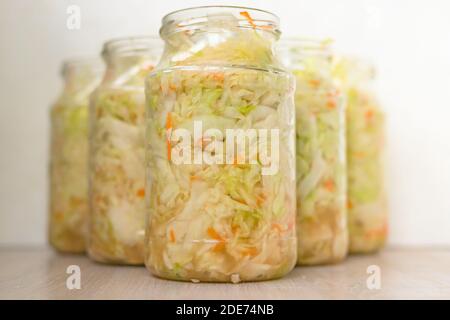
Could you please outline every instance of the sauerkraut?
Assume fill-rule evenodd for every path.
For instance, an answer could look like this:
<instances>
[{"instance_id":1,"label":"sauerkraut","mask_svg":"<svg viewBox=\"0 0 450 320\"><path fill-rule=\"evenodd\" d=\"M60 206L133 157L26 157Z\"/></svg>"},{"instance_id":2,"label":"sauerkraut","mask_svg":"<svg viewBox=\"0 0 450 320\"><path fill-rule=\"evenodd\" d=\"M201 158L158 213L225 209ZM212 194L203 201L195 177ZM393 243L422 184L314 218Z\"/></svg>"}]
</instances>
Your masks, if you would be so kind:
<instances>
[{"instance_id":1,"label":"sauerkraut","mask_svg":"<svg viewBox=\"0 0 450 320\"><path fill-rule=\"evenodd\" d=\"M91 105L91 116L90 187L90 238L88 251L91 258L97 261L130 264L142 264L144 259L145 189L145 107L144 78L157 61L158 43L149 38L131 38L105 44L105 54L108 67L104 81L94 94Z\"/></svg>"},{"instance_id":2,"label":"sauerkraut","mask_svg":"<svg viewBox=\"0 0 450 320\"><path fill-rule=\"evenodd\" d=\"M63 92L51 110L51 141L50 164L50 205L49 236L50 244L59 251L77 253L83 252L85 248L88 204L87 205L88 193L87 179L88 157L88 135L87 131L88 123L88 96L99 82L102 69L101 61L94 59L80 59L66 62L63 67L63 74L65 81L65 86Z\"/></svg>"},{"instance_id":3,"label":"sauerkraut","mask_svg":"<svg viewBox=\"0 0 450 320\"><path fill-rule=\"evenodd\" d=\"M335 60L335 74L347 96L347 148L348 170L348 202L350 241L350 253L362 253L376 251L384 245L387 235L387 210L386 195L384 185L384 167L383 163L384 141L384 130L385 116L375 95L370 86L370 82L373 76L373 68L360 60L341 57Z\"/></svg>"},{"instance_id":4,"label":"sauerkraut","mask_svg":"<svg viewBox=\"0 0 450 320\"><path fill-rule=\"evenodd\" d=\"M298 264L320 264L338 262L347 255L348 240L346 200L345 139L344 104L342 96L333 81L331 71L331 59L329 42L303 39L293 39L282 42L279 48L280 54L295 76L296 82L295 102L296 112L296 144L297 192L297 226L298 248Z\"/></svg>"},{"instance_id":5,"label":"sauerkraut","mask_svg":"<svg viewBox=\"0 0 450 320\"><path fill-rule=\"evenodd\" d=\"M166 55L162 59L163 63L147 79L148 130L149 210L150 219L147 232L147 250L146 266L157 276L178 280L232 282L264 280L283 276L293 268L296 258L295 215L295 186L293 80L289 74L274 67L277 63L271 51L274 32L257 28L258 20L251 20L247 10L234 14L236 9L223 8L218 12L204 17L205 21L198 31L185 33L170 25L171 14L165 18L161 34L166 41ZM235 139L230 135L253 129L256 135L249 134L241 150L236 146L244 140ZM216 130L214 135L206 134L209 129ZM191 9L194 16L200 9ZM242 23L247 23L247 28L242 28ZM268 162L266 152L272 157ZM272 164L278 167L271 171Z\"/></svg>"}]
</instances>

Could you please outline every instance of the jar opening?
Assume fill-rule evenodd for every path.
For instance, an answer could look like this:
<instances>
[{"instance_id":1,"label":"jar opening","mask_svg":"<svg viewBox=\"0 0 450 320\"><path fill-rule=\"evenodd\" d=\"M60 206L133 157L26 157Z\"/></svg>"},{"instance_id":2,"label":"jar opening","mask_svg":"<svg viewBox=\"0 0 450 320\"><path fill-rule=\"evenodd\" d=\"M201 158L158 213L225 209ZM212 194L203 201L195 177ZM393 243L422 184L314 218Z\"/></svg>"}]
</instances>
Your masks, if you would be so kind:
<instances>
[{"instance_id":1,"label":"jar opening","mask_svg":"<svg viewBox=\"0 0 450 320\"><path fill-rule=\"evenodd\" d=\"M113 39L108 41L103 45L102 55L107 61L109 56L143 55L155 53L155 51L159 51L162 46L162 42L158 37L152 36L136 36L138 37L133 37Z\"/></svg>"},{"instance_id":2,"label":"jar opening","mask_svg":"<svg viewBox=\"0 0 450 320\"><path fill-rule=\"evenodd\" d=\"M164 16L162 20L162 26L160 30L160 34L163 39L167 38L171 34L175 32L190 32L201 29L208 25L212 20L224 22L228 22L229 26L233 27L253 29L260 31L265 31L273 33L278 36L280 34L279 27L279 18L274 14L264 10L244 7L232 6L201 6L175 11Z\"/></svg>"},{"instance_id":3,"label":"jar opening","mask_svg":"<svg viewBox=\"0 0 450 320\"><path fill-rule=\"evenodd\" d=\"M279 50L284 51L289 51L294 54L305 55L309 55L322 56L326 58L331 57L332 53L332 48L333 40L329 38L320 39L310 38L282 38L278 45Z\"/></svg>"},{"instance_id":4,"label":"jar opening","mask_svg":"<svg viewBox=\"0 0 450 320\"><path fill-rule=\"evenodd\" d=\"M78 57L80 58L75 58L64 60L62 64L61 71L61 76L65 77L74 72L80 71L82 70L91 71L94 73L102 72L104 68L104 65L100 58L94 57Z\"/></svg>"},{"instance_id":5,"label":"jar opening","mask_svg":"<svg viewBox=\"0 0 450 320\"><path fill-rule=\"evenodd\" d=\"M340 80L349 83L363 83L368 81L370 82L376 78L376 69L372 62L363 58L353 56L349 55L340 55L335 57L333 63L335 72Z\"/></svg>"}]
</instances>

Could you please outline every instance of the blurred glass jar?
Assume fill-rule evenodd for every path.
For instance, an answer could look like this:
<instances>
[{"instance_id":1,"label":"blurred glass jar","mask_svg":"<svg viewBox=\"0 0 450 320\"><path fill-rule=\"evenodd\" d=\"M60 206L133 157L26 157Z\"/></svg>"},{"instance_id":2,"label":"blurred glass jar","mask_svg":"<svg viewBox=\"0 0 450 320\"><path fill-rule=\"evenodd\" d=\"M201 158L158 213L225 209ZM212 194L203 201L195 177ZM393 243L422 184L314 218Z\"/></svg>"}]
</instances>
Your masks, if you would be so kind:
<instances>
[{"instance_id":1,"label":"blurred glass jar","mask_svg":"<svg viewBox=\"0 0 450 320\"><path fill-rule=\"evenodd\" d=\"M296 110L296 153L297 185L297 227L298 249L298 264L305 265L323 264L338 262L346 257L348 249L348 237L346 203L345 123L344 102L343 96L339 91L332 78L332 60L330 42L307 39L292 39L280 41L279 54L285 64L294 75L296 80L295 104Z\"/></svg>"},{"instance_id":2,"label":"blurred glass jar","mask_svg":"<svg viewBox=\"0 0 450 320\"><path fill-rule=\"evenodd\" d=\"M376 251L382 247L386 240L388 228L388 217L386 192L384 182L385 116L373 88L373 82L375 75L374 68L366 62L353 58L337 57L334 66L335 76L347 96L347 150L348 172L348 214L350 238L350 253L364 253Z\"/></svg>"},{"instance_id":3,"label":"blurred glass jar","mask_svg":"<svg viewBox=\"0 0 450 320\"><path fill-rule=\"evenodd\" d=\"M164 17L160 35L165 41L165 53L156 69L147 80L146 92L148 104L148 158L150 198L146 266L153 274L165 278L181 280L225 282L256 281L282 277L294 267L296 260L295 213L295 173L294 108L293 104L294 82L292 76L281 68L274 54L273 47L279 36L278 18L269 12L252 9L232 7L203 7L177 11ZM245 135L242 140L230 138L230 134L240 134ZM205 131L197 132L199 123ZM187 150L184 133L189 144ZM272 158L267 161L268 152Z\"/></svg>"},{"instance_id":4,"label":"blurred glass jar","mask_svg":"<svg viewBox=\"0 0 450 320\"><path fill-rule=\"evenodd\" d=\"M145 107L144 78L153 68L159 59L162 47L159 39L148 37L136 37L112 40L104 44L103 57L107 65L104 80L94 93L91 100L90 119L90 216L90 226L88 250L89 256L96 261L127 264L142 264L144 260L145 184L145 172L144 149L145 127L144 123Z\"/></svg>"},{"instance_id":5,"label":"blurred glass jar","mask_svg":"<svg viewBox=\"0 0 450 320\"><path fill-rule=\"evenodd\" d=\"M64 81L63 91L51 110L51 136L50 159L50 194L49 205L50 209L49 230L49 239L52 246L62 252L79 253L84 252L87 227L88 197L88 112L89 96L99 83L103 72L103 64L100 59L88 58L67 61L63 63L62 74Z\"/></svg>"}]
</instances>

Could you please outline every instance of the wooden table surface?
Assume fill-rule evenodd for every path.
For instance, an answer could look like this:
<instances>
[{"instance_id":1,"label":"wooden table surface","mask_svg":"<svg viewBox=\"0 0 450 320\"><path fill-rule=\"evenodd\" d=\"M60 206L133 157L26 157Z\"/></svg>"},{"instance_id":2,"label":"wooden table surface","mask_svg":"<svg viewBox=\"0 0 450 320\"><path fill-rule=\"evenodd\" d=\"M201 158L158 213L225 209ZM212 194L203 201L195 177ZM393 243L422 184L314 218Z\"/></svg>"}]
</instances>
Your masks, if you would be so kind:
<instances>
[{"instance_id":1,"label":"wooden table surface","mask_svg":"<svg viewBox=\"0 0 450 320\"><path fill-rule=\"evenodd\" d=\"M154 277L143 267L116 266L97 264L82 255L60 255L47 248L15 248L1 247L0 252L0 299L318 299L446 299L450 299L450 249L421 249L391 248L374 255L352 256L340 265L296 268L283 279L253 283L229 284L192 283L163 280ZM68 265L79 265L81 272L81 289L67 290L66 281L69 276L66 272ZM366 283L369 276L366 269L373 264L380 268L381 288L369 290Z\"/></svg>"}]
</instances>

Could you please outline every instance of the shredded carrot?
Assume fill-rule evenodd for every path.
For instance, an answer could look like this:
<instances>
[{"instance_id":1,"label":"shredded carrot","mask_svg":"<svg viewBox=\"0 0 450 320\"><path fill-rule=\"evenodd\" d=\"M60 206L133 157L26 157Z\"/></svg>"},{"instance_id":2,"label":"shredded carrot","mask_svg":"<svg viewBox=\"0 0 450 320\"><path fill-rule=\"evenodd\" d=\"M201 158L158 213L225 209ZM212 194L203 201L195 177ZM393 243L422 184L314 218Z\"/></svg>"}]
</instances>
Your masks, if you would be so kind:
<instances>
[{"instance_id":1,"label":"shredded carrot","mask_svg":"<svg viewBox=\"0 0 450 320\"><path fill-rule=\"evenodd\" d=\"M259 193L261 194L256 195L256 201L258 206L262 206L260 205L265 202L266 198L266 195L263 193Z\"/></svg>"},{"instance_id":2,"label":"shredded carrot","mask_svg":"<svg viewBox=\"0 0 450 320\"><path fill-rule=\"evenodd\" d=\"M171 112L168 112L166 120L166 130L168 130L172 128L172 119Z\"/></svg>"},{"instance_id":3,"label":"shredded carrot","mask_svg":"<svg viewBox=\"0 0 450 320\"><path fill-rule=\"evenodd\" d=\"M167 150L167 156L169 161L171 161L171 144L169 139L166 140Z\"/></svg>"},{"instance_id":4,"label":"shredded carrot","mask_svg":"<svg viewBox=\"0 0 450 320\"><path fill-rule=\"evenodd\" d=\"M219 82L223 82L224 80L224 73L216 72L214 73L212 73L212 78L217 81Z\"/></svg>"},{"instance_id":5,"label":"shredded carrot","mask_svg":"<svg viewBox=\"0 0 450 320\"><path fill-rule=\"evenodd\" d=\"M352 209L353 208L353 204L349 199L347 202L347 207L348 209Z\"/></svg>"},{"instance_id":6,"label":"shredded carrot","mask_svg":"<svg viewBox=\"0 0 450 320\"><path fill-rule=\"evenodd\" d=\"M212 252L220 252L224 251L225 247L225 243L221 242L216 244L215 244L212 250L214 251Z\"/></svg>"},{"instance_id":7,"label":"shredded carrot","mask_svg":"<svg viewBox=\"0 0 450 320\"><path fill-rule=\"evenodd\" d=\"M336 106L336 102L335 100L330 98L329 100L328 98L327 105L328 109L334 109Z\"/></svg>"},{"instance_id":8,"label":"shredded carrot","mask_svg":"<svg viewBox=\"0 0 450 320\"><path fill-rule=\"evenodd\" d=\"M318 87L320 84L320 80L315 79L311 79L309 82L311 86L312 85L314 87Z\"/></svg>"},{"instance_id":9,"label":"shredded carrot","mask_svg":"<svg viewBox=\"0 0 450 320\"><path fill-rule=\"evenodd\" d=\"M208 236L215 240L223 242L224 240L217 232L213 227L209 227L207 230L207 232Z\"/></svg>"},{"instance_id":10,"label":"shredded carrot","mask_svg":"<svg viewBox=\"0 0 450 320\"><path fill-rule=\"evenodd\" d=\"M370 110L366 111L365 116L366 120L368 121L372 119L374 114L373 110L369 109Z\"/></svg>"},{"instance_id":11,"label":"shredded carrot","mask_svg":"<svg viewBox=\"0 0 450 320\"><path fill-rule=\"evenodd\" d=\"M247 11L243 11L239 13L241 14L239 15L241 15L246 18L250 25L251 25L255 30L256 26L253 19L252 19L250 15Z\"/></svg>"},{"instance_id":12,"label":"shredded carrot","mask_svg":"<svg viewBox=\"0 0 450 320\"><path fill-rule=\"evenodd\" d=\"M143 188L139 189L136 193L137 196L143 198L145 195L145 190L146 189Z\"/></svg>"},{"instance_id":13,"label":"shredded carrot","mask_svg":"<svg viewBox=\"0 0 450 320\"><path fill-rule=\"evenodd\" d=\"M172 121L171 112L168 112L166 120L166 135L167 133L166 141L167 151L167 155L169 162L171 159L171 146L170 137L172 126Z\"/></svg>"},{"instance_id":14,"label":"shredded carrot","mask_svg":"<svg viewBox=\"0 0 450 320\"><path fill-rule=\"evenodd\" d=\"M334 183L332 179L328 179L328 180L324 182L324 185L326 189L330 192L333 192L335 188L335 187Z\"/></svg>"},{"instance_id":15,"label":"shredded carrot","mask_svg":"<svg viewBox=\"0 0 450 320\"><path fill-rule=\"evenodd\" d=\"M277 231L279 232L283 232L283 226L281 224L277 223L273 223L272 225L272 229Z\"/></svg>"},{"instance_id":16,"label":"shredded carrot","mask_svg":"<svg viewBox=\"0 0 450 320\"><path fill-rule=\"evenodd\" d=\"M255 256L257 255L258 251L256 247L249 247L242 250L242 254L244 255Z\"/></svg>"},{"instance_id":17,"label":"shredded carrot","mask_svg":"<svg viewBox=\"0 0 450 320\"><path fill-rule=\"evenodd\" d=\"M365 157L365 153L363 152L355 152L354 151L353 156L360 159Z\"/></svg>"},{"instance_id":18,"label":"shredded carrot","mask_svg":"<svg viewBox=\"0 0 450 320\"><path fill-rule=\"evenodd\" d=\"M366 237L369 238L383 236L386 234L387 234L388 228L388 226L386 222L383 226L377 229L375 229L371 230L366 233Z\"/></svg>"},{"instance_id":19,"label":"shredded carrot","mask_svg":"<svg viewBox=\"0 0 450 320\"><path fill-rule=\"evenodd\" d=\"M246 201L242 199L233 199L236 201L243 204L247 205Z\"/></svg>"},{"instance_id":20,"label":"shredded carrot","mask_svg":"<svg viewBox=\"0 0 450 320\"><path fill-rule=\"evenodd\" d=\"M170 229L169 234L170 238L170 242L174 243L176 240L175 233L173 229Z\"/></svg>"},{"instance_id":21,"label":"shredded carrot","mask_svg":"<svg viewBox=\"0 0 450 320\"><path fill-rule=\"evenodd\" d=\"M266 30L273 30L274 27L271 25L260 25L262 26L258 26L258 28Z\"/></svg>"}]
</instances>

